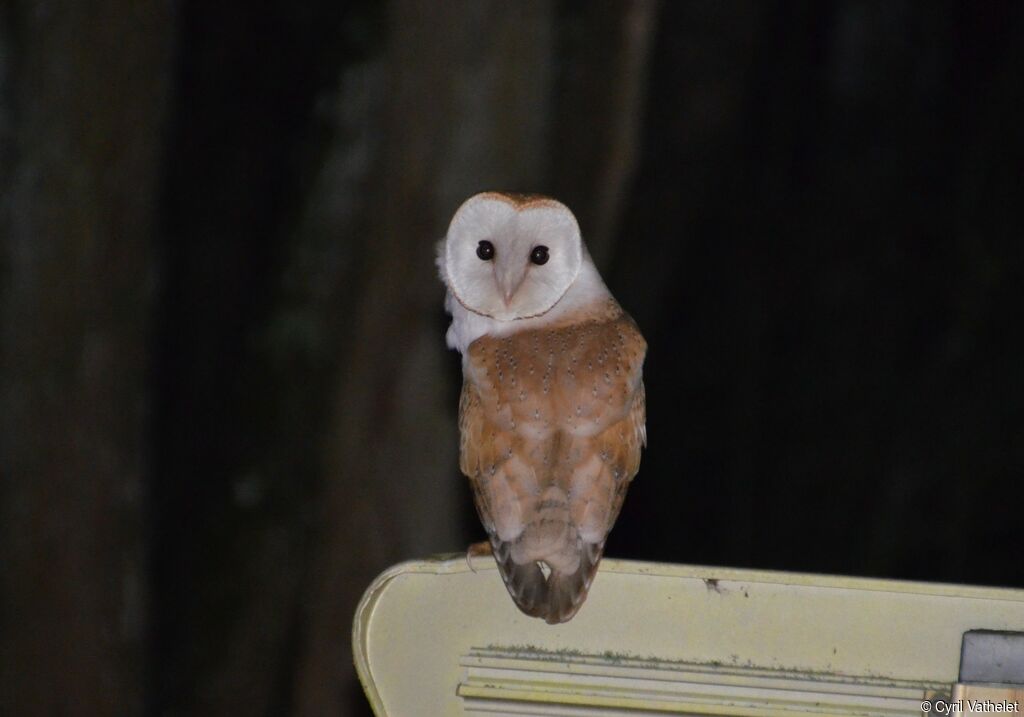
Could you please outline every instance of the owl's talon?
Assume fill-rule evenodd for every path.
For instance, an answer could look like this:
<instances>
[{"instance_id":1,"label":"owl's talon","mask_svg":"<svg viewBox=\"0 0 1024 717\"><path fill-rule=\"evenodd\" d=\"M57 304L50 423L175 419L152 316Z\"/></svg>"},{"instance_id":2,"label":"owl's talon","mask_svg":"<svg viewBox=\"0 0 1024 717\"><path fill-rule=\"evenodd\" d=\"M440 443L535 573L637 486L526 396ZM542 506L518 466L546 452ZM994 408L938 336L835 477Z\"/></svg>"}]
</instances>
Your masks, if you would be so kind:
<instances>
[{"instance_id":1,"label":"owl's talon","mask_svg":"<svg viewBox=\"0 0 1024 717\"><path fill-rule=\"evenodd\" d=\"M472 563L472 558L487 555L493 555L492 547L489 541L481 541L481 542L470 544L467 549L466 556L467 565L473 573L477 572Z\"/></svg>"}]
</instances>

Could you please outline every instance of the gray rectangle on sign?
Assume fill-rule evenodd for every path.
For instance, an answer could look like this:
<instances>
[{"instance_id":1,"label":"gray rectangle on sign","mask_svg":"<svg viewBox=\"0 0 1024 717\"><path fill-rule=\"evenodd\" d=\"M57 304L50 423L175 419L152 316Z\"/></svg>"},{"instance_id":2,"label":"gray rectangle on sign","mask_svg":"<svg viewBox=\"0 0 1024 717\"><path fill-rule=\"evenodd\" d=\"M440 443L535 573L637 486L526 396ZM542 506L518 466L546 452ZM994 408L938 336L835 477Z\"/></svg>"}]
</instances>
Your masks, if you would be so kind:
<instances>
[{"instance_id":1,"label":"gray rectangle on sign","mask_svg":"<svg viewBox=\"0 0 1024 717\"><path fill-rule=\"evenodd\" d=\"M973 630L963 634L959 682L964 683L999 683L1017 685L1024 685L1024 632Z\"/></svg>"}]
</instances>

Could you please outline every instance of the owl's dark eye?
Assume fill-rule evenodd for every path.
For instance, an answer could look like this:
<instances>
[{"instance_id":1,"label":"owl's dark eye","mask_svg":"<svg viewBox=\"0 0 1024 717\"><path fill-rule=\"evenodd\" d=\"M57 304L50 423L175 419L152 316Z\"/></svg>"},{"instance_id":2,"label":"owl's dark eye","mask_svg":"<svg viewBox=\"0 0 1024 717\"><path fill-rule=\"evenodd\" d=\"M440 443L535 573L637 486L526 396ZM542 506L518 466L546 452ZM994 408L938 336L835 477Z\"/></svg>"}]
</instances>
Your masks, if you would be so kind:
<instances>
[{"instance_id":1,"label":"owl's dark eye","mask_svg":"<svg viewBox=\"0 0 1024 717\"><path fill-rule=\"evenodd\" d=\"M537 265L544 265L549 259L549 252L548 247L541 245L534 247L530 255L530 261Z\"/></svg>"},{"instance_id":2,"label":"owl's dark eye","mask_svg":"<svg viewBox=\"0 0 1024 717\"><path fill-rule=\"evenodd\" d=\"M476 251L478 258L484 261L491 260L494 256L495 251L492 242L485 240L481 240L478 244Z\"/></svg>"}]
</instances>

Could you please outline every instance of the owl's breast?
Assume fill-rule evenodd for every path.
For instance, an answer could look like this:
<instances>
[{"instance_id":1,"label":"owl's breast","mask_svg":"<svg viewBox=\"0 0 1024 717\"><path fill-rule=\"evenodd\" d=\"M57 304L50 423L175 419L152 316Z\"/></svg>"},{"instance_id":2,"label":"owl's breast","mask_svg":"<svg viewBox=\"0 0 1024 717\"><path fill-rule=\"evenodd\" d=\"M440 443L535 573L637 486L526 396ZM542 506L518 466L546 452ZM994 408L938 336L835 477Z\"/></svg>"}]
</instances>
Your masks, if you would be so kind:
<instances>
[{"instance_id":1,"label":"owl's breast","mask_svg":"<svg viewBox=\"0 0 1024 717\"><path fill-rule=\"evenodd\" d=\"M543 438L558 430L577 436L594 436L628 414L639 386L646 345L631 319L622 315L613 320L584 322L547 329L534 329L501 337L483 337L472 343L467 353L466 376L472 380L491 419L502 428L530 438Z\"/></svg>"}]
</instances>

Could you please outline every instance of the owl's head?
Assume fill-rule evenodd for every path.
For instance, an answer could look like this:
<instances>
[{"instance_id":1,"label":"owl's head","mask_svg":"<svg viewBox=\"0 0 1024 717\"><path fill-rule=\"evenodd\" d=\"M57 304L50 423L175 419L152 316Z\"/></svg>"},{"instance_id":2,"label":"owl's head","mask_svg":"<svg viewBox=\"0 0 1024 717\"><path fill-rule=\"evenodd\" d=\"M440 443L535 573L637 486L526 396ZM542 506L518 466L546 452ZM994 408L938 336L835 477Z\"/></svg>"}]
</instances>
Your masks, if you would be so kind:
<instances>
[{"instance_id":1,"label":"owl's head","mask_svg":"<svg viewBox=\"0 0 1024 717\"><path fill-rule=\"evenodd\" d=\"M558 302L576 279L584 259L584 250L578 225L574 216L566 206L552 199L488 192L475 195L462 204L453 217L446 236L439 249L438 263L442 276L455 298L470 311L504 321L527 318L544 314Z\"/></svg>"}]
</instances>

